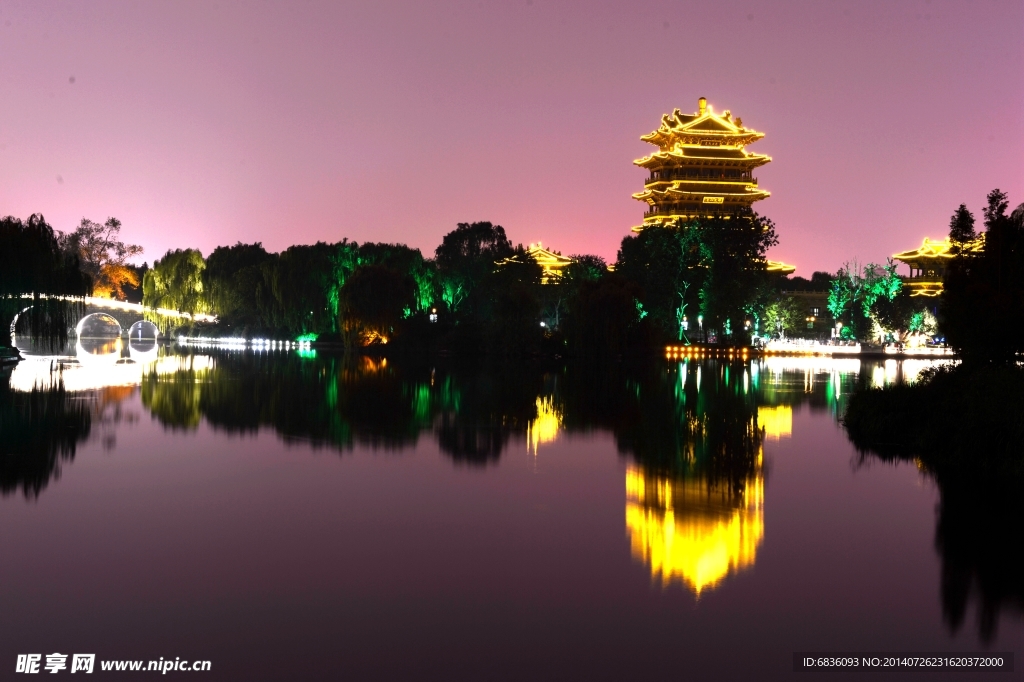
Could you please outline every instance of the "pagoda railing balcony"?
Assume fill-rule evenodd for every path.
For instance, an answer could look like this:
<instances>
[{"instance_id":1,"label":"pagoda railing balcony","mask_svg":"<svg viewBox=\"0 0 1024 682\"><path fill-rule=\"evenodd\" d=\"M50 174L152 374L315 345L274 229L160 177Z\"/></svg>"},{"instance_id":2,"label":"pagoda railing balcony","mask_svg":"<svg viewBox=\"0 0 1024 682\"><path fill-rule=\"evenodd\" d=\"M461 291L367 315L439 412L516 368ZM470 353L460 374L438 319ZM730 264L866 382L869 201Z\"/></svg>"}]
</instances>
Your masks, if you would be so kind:
<instances>
[{"instance_id":1,"label":"pagoda railing balcony","mask_svg":"<svg viewBox=\"0 0 1024 682\"><path fill-rule=\"evenodd\" d=\"M668 174L661 176L651 176L645 181L645 185L660 182L670 182L678 180L683 180L695 182L719 183L722 182L734 182L748 184L754 186L758 186L758 178L732 177L710 176L692 176Z\"/></svg>"},{"instance_id":2,"label":"pagoda railing balcony","mask_svg":"<svg viewBox=\"0 0 1024 682\"><path fill-rule=\"evenodd\" d=\"M731 206L727 207L720 205L713 207L710 205L700 205L699 208L688 208L684 209L680 208L661 210L656 209L647 211L642 215L644 219L661 216L680 215L707 215L726 214L731 215L735 213L736 208Z\"/></svg>"}]
</instances>

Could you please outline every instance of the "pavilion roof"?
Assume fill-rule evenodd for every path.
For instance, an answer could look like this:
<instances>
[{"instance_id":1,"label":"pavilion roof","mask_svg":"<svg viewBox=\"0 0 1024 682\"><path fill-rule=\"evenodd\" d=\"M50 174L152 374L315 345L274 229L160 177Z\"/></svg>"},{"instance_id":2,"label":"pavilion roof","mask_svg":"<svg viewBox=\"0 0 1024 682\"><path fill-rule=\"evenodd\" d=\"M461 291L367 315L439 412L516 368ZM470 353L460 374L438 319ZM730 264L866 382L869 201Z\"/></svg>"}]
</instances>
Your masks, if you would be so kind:
<instances>
[{"instance_id":1,"label":"pavilion roof","mask_svg":"<svg viewBox=\"0 0 1024 682\"><path fill-rule=\"evenodd\" d=\"M935 260L947 260L952 258L956 255L952 249L952 245L949 239L935 240L925 237L921 246L916 249L899 253L893 255L894 259L910 264L915 264L920 261ZM966 250L975 253L982 251L984 243L984 233L975 240L967 245Z\"/></svg>"},{"instance_id":2,"label":"pavilion roof","mask_svg":"<svg viewBox=\"0 0 1024 682\"><path fill-rule=\"evenodd\" d=\"M721 114L714 113L712 107L707 105L705 98L701 98L698 112L691 114L682 114L678 108L669 115L663 115L659 128L640 139L665 149L672 148L678 142L689 144L711 143L742 147L764 137L764 133L743 126L740 118L734 119L728 109Z\"/></svg>"},{"instance_id":3,"label":"pavilion roof","mask_svg":"<svg viewBox=\"0 0 1024 682\"><path fill-rule=\"evenodd\" d=\"M535 261L543 267L564 267L574 262L573 259L563 256L560 254L543 248L541 242L537 242L536 244L530 243L527 253L534 258Z\"/></svg>"},{"instance_id":4,"label":"pavilion roof","mask_svg":"<svg viewBox=\"0 0 1024 682\"><path fill-rule=\"evenodd\" d=\"M796 267L779 261L768 260L766 266L766 272L774 274L779 274L786 276L792 274L796 271Z\"/></svg>"}]
</instances>

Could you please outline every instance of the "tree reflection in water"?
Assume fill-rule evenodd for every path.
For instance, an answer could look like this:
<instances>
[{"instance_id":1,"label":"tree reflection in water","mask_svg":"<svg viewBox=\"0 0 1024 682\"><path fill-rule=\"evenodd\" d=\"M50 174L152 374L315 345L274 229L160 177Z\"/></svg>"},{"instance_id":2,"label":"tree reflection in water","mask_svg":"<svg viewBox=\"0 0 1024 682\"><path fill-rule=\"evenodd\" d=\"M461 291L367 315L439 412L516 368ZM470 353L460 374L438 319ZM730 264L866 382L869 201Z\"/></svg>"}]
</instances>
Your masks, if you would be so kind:
<instances>
[{"instance_id":1,"label":"tree reflection in water","mask_svg":"<svg viewBox=\"0 0 1024 682\"><path fill-rule=\"evenodd\" d=\"M626 525L633 557L649 566L652 576L666 586L677 580L698 594L719 584L728 574L752 565L764 533L763 508L764 491L763 430L758 424L757 394L749 363L708 361L701 363L684 362L603 378L605 385L599 389L592 385L594 375L567 373L565 411L566 424L578 428L607 427L613 432L620 452L635 462L626 471ZM591 406L610 393L614 398L594 412L587 411Z\"/></svg>"},{"instance_id":2,"label":"tree reflection in water","mask_svg":"<svg viewBox=\"0 0 1024 682\"><path fill-rule=\"evenodd\" d=\"M78 444L88 438L92 427L92 411L89 403L76 399L66 391L63 382L58 380L44 387L34 387L28 393L10 389L9 376L0 376L0 493L5 497L16 492L20 489L26 498L37 498L50 481L60 477L62 462L73 460Z\"/></svg>"},{"instance_id":3,"label":"tree reflection in water","mask_svg":"<svg viewBox=\"0 0 1024 682\"><path fill-rule=\"evenodd\" d=\"M627 458L625 524L634 556L663 584L679 582L699 594L753 564L764 537L765 441L791 435L794 409L801 404L839 416L858 384L878 384L900 375L900 368L889 363L768 358L751 362L701 361L658 363L629 369L575 365L556 368L526 365L498 367L404 363L371 358L348 359L321 353L283 354L222 351L158 357L146 364L111 366L136 371L145 408L168 429L195 429L204 420L211 428L239 434L271 429L286 441L346 451L358 445L395 450L415 445L422 434L429 434L456 464L480 466L496 462L515 440L532 453L562 432L610 431L622 456ZM1001 609L1024 610L1024 574L1018 570L1024 535L1024 502L1020 501L1021 478L988 482L966 472L932 471L942 496L935 541L942 560L942 602L947 622L954 631L964 623L972 598L977 600L981 635L992 638ZM44 388L12 390L8 377L0 377L0 492L37 496L75 454L75 447L116 412L119 402L136 389L121 387L93 391L88 401L57 383ZM868 455L890 459L907 457L888 452Z\"/></svg>"},{"instance_id":4,"label":"tree reflection in water","mask_svg":"<svg viewBox=\"0 0 1024 682\"><path fill-rule=\"evenodd\" d=\"M957 632L964 624L972 601L976 602L978 631L983 641L991 641L995 636L1000 614L1007 609L1024 614L1024 574L1021 570L1021 558L1024 554L1024 500L1021 496L1024 483L1022 475L999 476L943 466L932 468L910 454L888 448L876 448L854 440L863 458L876 458L886 461L912 460L936 482L940 497L935 538L935 546L941 558L941 599L944 618L951 632Z\"/></svg>"}]
</instances>

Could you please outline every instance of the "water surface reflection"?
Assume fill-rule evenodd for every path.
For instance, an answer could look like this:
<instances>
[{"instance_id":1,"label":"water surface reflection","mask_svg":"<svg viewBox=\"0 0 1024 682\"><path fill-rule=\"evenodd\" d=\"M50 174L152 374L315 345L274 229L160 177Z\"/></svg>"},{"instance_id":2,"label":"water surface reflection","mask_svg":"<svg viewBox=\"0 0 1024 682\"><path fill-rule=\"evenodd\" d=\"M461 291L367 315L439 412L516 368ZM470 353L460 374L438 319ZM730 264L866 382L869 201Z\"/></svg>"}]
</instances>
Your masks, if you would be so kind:
<instances>
[{"instance_id":1,"label":"water surface reflection","mask_svg":"<svg viewBox=\"0 0 1024 682\"><path fill-rule=\"evenodd\" d=\"M3 435L0 493L38 499L91 438L113 439L132 413L122 406L134 403L172 439L209 429L216 433L260 437L268 433L290 445L346 455L360 449L410 454L425 440L440 451L450 467L493 473L517 452L528 459L534 473L542 452L558 453L560 444L601 434L613 441L619 458L615 520L603 521L619 535L619 554L659 586L702 597L733 592L775 550L781 529L770 513L787 500L772 496L773 452L801 437L808 413L834 424L857 387L912 380L927 363L814 358L769 358L746 361L671 362L627 369L550 366L483 367L441 363L417 365L363 357L354 361L330 354L215 350L192 353L169 350L149 338L81 343L62 356L33 356L0 377L0 429ZM1024 532L1024 514L1005 491L990 496L937 479L941 499L934 540L941 564L941 604L948 627L954 632L967 620L972 603L979 607L978 632L994 638L1000 613L1024 611L1024 576L1014 569Z\"/></svg>"},{"instance_id":2,"label":"water surface reflection","mask_svg":"<svg viewBox=\"0 0 1024 682\"><path fill-rule=\"evenodd\" d=\"M764 480L760 470L738 490L697 478L677 478L647 474L642 467L630 466L626 473L626 521L633 557L649 565L652 575L666 585L678 580L700 595L703 590L715 587L727 576L754 564L758 547L764 537Z\"/></svg>"}]
</instances>

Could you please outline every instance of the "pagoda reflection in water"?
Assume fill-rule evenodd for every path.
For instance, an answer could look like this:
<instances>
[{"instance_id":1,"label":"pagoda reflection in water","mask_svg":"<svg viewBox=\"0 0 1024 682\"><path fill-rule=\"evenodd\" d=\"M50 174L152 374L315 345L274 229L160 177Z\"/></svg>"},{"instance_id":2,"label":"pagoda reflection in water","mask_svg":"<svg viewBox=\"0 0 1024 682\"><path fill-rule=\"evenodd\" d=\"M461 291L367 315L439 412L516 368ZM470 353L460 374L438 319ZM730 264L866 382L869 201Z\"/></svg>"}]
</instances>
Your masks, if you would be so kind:
<instances>
[{"instance_id":1,"label":"pagoda reflection in water","mask_svg":"<svg viewBox=\"0 0 1024 682\"><path fill-rule=\"evenodd\" d=\"M763 500L764 483L760 468L738 491L727 485L716 486L701 478L674 478L649 474L639 467L631 466L626 471L626 525L634 558L649 565L652 576L666 586L677 580L690 588L699 596L703 590L715 587L728 575L753 565L764 534Z\"/></svg>"}]
</instances>

